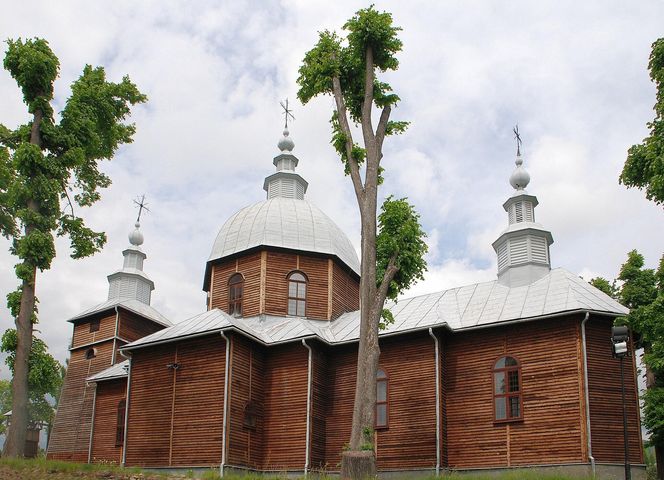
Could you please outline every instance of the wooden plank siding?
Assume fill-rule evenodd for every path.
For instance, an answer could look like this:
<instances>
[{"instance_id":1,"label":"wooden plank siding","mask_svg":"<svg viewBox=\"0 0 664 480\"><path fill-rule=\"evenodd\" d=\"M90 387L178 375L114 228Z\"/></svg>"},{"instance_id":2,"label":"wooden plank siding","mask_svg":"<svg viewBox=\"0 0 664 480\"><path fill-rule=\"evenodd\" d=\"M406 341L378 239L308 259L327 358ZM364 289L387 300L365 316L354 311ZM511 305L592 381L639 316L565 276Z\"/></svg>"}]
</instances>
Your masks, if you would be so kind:
<instances>
[{"instance_id":1,"label":"wooden plank siding","mask_svg":"<svg viewBox=\"0 0 664 480\"><path fill-rule=\"evenodd\" d=\"M433 339L426 332L392 338L381 339L380 365L389 375L388 393L389 409L388 415L389 421L388 428L376 431L377 468L382 470L401 469L434 468L436 461L436 415L435 356ZM355 389L357 345L336 347L330 351L328 362L328 413L326 421L326 463L331 470L339 470L343 446L349 442Z\"/></svg>"},{"instance_id":2,"label":"wooden plank siding","mask_svg":"<svg viewBox=\"0 0 664 480\"><path fill-rule=\"evenodd\" d=\"M281 251L263 250L246 256L216 263L212 268L209 307L228 311L229 279L235 273L241 273L245 279L243 291L242 308L243 316L247 317L262 314L286 316L288 312L288 274L295 270L302 271L307 277L306 317L314 319L326 319L335 318L345 312L359 309L359 280L345 269L333 261L332 275L330 275L329 259L321 256L310 256Z\"/></svg>"},{"instance_id":3,"label":"wooden plank siding","mask_svg":"<svg viewBox=\"0 0 664 480\"><path fill-rule=\"evenodd\" d=\"M307 398L308 351L300 342L281 346L275 346L266 350L265 359L264 429L263 433L264 443L262 469L271 471L294 470L303 470L305 462L305 449Z\"/></svg>"},{"instance_id":4,"label":"wooden plank siding","mask_svg":"<svg viewBox=\"0 0 664 480\"><path fill-rule=\"evenodd\" d=\"M588 355L588 378L590 402L590 414L592 449L593 455L598 462L624 462L623 426L620 372L620 360L613 357L610 343L612 319L592 316L586 325L586 332ZM633 355L624 360L628 430L629 454L631 463L643 463L641 443L639 410L635 378L635 359Z\"/></svg>"},{"instance_id":5,"label":"wooden plank siding","mask_svg":"<svg viewBox=\"0 0 664 480\"><path fill-rule=\"evenodd\" d=\"M87 463L92 413L94 385L86 385L85 379L111 366L113 346L113 341L107 341L95 345L96 356L90 360L86 359L86 352L88 348L84 347L72 350L70 354L70 359L64 381L59 404L56 413L47 453L48 458L76 461Z\"/></svg>"},{"instance_id":6,"label":"wooden plank siding","mask_svg":"<svg viewBox=\"0 0 664 480\"><path fill-rule=\"evenodd\" d=\"M119 312L119 324L118 329L119 333L119 337L130 342L137 340L145 336L149 335L165 328L165 327L126 310L120 309ZM123 361L125 357L118 357L118 361Z\"/></svg>"},{"instance_id":7,"label":"wooden plank siding","mask_svg":"<svg viewBox=\"0 0 664 480\"><path fill-rule=\"evenodd\" d=\"M210 304L211 308L218 308L224 311L228 312L229 302L229 291L228 282L231 276L236 273L242 274L244 278L244 283L242 303L242 310L243 316L251 316L258 315L260 310L261 254L258 252L253 254L219 263L213 266L211 292Z\"/></svg>"},{"instance_id":8,"label":"wooden plank siding","mask_svg":"<svg viewBox=\"0 0 664 480\"><path fill-rule=\"evenodd\" d=\"M327 420L330 403L330 392L328 370L328 355L327 350L323 344L314 340L307 340L308 345L312 348L312 377L311 410L310 420L311 424L310 459L310 469L324 471L329 470L330 466L327 461L326 454L326 442Z\"/></svg>"},{"instance_id":9,"label":"wooden plank siding","mask_svg":"<svg viewBox=\"0 0 664 480\"><path fill-rule=\"evenodd\" d=\"M578 358L579 327L582 316L575 316L548 322L526 323L503 327L446 336L443 379L446 407L446 449L448 466L453 468L496 467L550 463L568 463L585 461L583 456L585 439L582 434L580 406L582 402ZM509 423L494 423L492 365L502 355L514 356L521 364L523 405L523 420Z\"/></svg>"},{"instance_id":10,"label":"wooden plank siding","mask_svg":"<svg viewBox=\"0 0 664 480\"><path fill-rule=\"evenodd\" d=\"M76 348L81 346L86 345L106 339L111 338L115 336L116 320L116 315L114 309L112 311L101 316L97 315L76 322L74 325L72 341L72 348ZM90 332L90 322L94 319L100 319L100 327L98 331L94 332Z\"/></svg>"},{"instance_id":11,"label":"wooden plank siding","mask_svg":"<svg viewBox=\"0 0 664 480\"><path fill-rule=\"evenodd\" d=\"M333 270L332 293L332 314L331 318L335 319L345 312L354 311L359 309L359 281L344 269L340 267L337 263L334 263Z\"/></svg>"},{"instance_id":12,"label":"wooden plank siding","mask_svg":"<svg viewBox=\"0 0 664 480\"><path fill-rule=\"evenodd\" d=\"M97 385L95 407L95 416L91 457L92 463L105 463L120 464L122 459L122 446L116 445L117 426L118 414L118 406L121 401L126 398L126 379L120 379L116 380L100 382Z\"/></svg>"},{"instance_id":13,"label":"wooden plank siding","mask_svg":"<svg viewBox=\"0 0 664 480\"><path fill-rule=\"evenodd\" d=\"M231 381L229 398L230 404L230 410L228 430L228 445L227 464L235 466L239 466L257 469L262 466L264 419L264 361L265 354L262 347L240 335L234 334L228 334L232 341L231 356ZM256 427L245 426L245 409L249 402L253 402L255 409Z\"/></svg>"},{"instance_id":14,"label":"wooden plank siding","mask_svg":"<svg viewBox=\"0 0 664 480\"><path fill-rule=\"evenodd\" d=\"M130 466L205 466L218 465L221 461L225 348L225 342L218 334L207 337L134 351L132 362L131 385L126 463ZM180 363L178 370L166 367L171 363Z\"/></svg>"}]
</instances>

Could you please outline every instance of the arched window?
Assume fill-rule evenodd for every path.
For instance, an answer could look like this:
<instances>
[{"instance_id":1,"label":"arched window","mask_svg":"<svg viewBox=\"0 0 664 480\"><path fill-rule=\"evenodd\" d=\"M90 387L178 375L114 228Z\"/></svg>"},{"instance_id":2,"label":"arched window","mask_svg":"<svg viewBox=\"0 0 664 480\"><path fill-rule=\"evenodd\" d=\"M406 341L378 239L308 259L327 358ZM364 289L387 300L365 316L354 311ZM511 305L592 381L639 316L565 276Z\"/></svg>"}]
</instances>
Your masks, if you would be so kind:
<instances>
[{"instance_id":1,"label":"arched window","mask_svg":"<svg viewBox=\"0 0 664 480\"><path fill-rule=\"evenodd\" d=\"M244 419L243 423L245 428L255 430L257 421L258 411L255 402L250 401L245 404L244 415Z\"/></svg>"},{"instance_id":2,"label":"arched window","mask_svg":"<svg viewBox=\"0 0 664 480\"><path fill-rule=\"evenodd\" d=\"M291 273L288 278L288 315L304 317L306 314L306 298L307 280L304 274L296 271Z\"/></svg>"},{"instance_id":3,"label":"arched window","mask_svg":"<svg viewBox=\"0 0 664 480\"><path fill-rule=\"evenodd\" d=\"M503 356L498 359L495 364L493 370L494 400L494 419L499 422L506 421L520 420L523 416L520 366L518 362L515 358L508 356Z\"/></svg>"},{"instance_id":4,"label":"arched window","mask_svg":"<svg viewBox=\"0 0 664 480\"><path fill-rule=\"evenodd\" d=\"M376 380L376 401L375 424L375 429L388 428L388 385L389 377L383 369L379 367L377 371Z\"/></svg>"},{"instance_id":5,"label":"arched window","mask_svg":"<svg viewBox=\"0 0 664 480\"><path fill-rule=\"evenodd\" d=\"M127 400L123 399L118 403L117 410L116 435L115 446L122 446L124 443L124 431L125 425L126 405L126 401Z\"/></svg>"},{"instance_id":6,"label":"arched window","mask_svg":"<svg viewBox=\"0 0 664 480\"><path fill-rule=\"evenodd\" d=\"M242 304L244 277L238 273L234 273L229 280L229 306L228 313L231 315L238 316L242 316Z\"/></svg>"},{"instance_id":7,"label":"arched window","mask_svg":"<svg viewBox=\"0 0 664 480\"><path fill-rule=\"evenodd\" d=\"M85 356L86 360L90 360L96 357L96 349L92 348L90 348L86 350Z\"/></svg>"}]
</instances>

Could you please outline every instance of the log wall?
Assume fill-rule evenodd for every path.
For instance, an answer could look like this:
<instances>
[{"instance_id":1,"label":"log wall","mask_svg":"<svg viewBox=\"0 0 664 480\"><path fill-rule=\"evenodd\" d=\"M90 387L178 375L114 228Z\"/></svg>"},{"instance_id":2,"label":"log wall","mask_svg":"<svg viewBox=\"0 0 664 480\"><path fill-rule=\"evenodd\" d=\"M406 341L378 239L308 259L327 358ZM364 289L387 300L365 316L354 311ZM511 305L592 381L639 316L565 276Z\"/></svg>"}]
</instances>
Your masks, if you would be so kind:
<instances>
[{"instance_id":1,"label":"log wall","mask_svg":"<svg viewBox=\"0 0 664 480\"><path fill-rule=\"evenodd\" d=\"M624 449L620 371L620 360L613 358L610 340L612 320L600 317L591 317L586 326L586 333L588 353L588 377L590 400L590 413L592 452L597 462L624 462ZM628 430L629 455L631 463L644 463L641 445L640 422L635 377L635 355L624 360Z\"/></svg>"},{"instance_id":2,"label":"log wall","mask_svg":"<svg viewBox=\"0 0 664 480\"><path fill-rule=\"evenodd\" d=\"M335 262L333 267L332 310L332 319L339 317L342 313L359 310L359 281L344 269L337 264Z\"/></svg>"},{"instance_id":3,"label":"log wall","mask_svg":"<svg viewBox=\"0 0 664 480\"><path fill-rule=\"evenodd\" d=\"M129 342L134 341L163 329L165 327L142 317L122 309L120 309L119 322L118 330L119 330L118 336L123 339ZM121 360L125 360L123 356Z\"/></svg>"},{"instance_id":4,"label":"log wall","mask_svg":"<svg viewBox=\"0 0 664 480\"><path fill-rule=\"evenodd\" d=\"M323 257L300 255L293 253L268 250L214 264L212 268L210 287L210 308L219 308L224 311L228 311L228 281L233 274L241 273L245 279L242 304L243 316L254 316L261 313L286 316L288 312L288 274L295 270L303 271L308 278L307 291L306 317L314 319L326 319L335 318L345 312L359 309L359 280L333 261Z\"/></svg>"},{"instance_id":5,"label":"log wall","mask_svg":"<svg viewBox=\"0 0 664 480\"><path fill-rule=\"evenodd\" d=\"M264 382L265 354L263 348L242 336L229 334L232 342L231 355L231 381L229 393L230 403L230 410L228 430L228 464L256 469L260 468L263 462L264 400ZM249 402L254 402L255 426L245 424L245 410Z\"/></svg>"},{"instance_id":6,"label":"log wall","mask_svg":"<svg viewBox=\"0 0 664 480\"><path fill-rule=\"evenodd\" d=\"M87 462L90 434L94 386L86 384L85 379L111 366L112 362L113 342L109 340L95 345L96 356L88 361L85 356L88 348L84 347L72 350L61 393L60 401L55 417L47 453L48 458L83 462Z\"/></svg>"},{"instance_id":7,"label":"log wall","mask_svg":"<svg viewBox=\"0 0 664 480\"><path fill-rule=\"evenodd\" d=\"M100 382L97 385L95 408L95 416L91 459L93 463L103 463L120 464L122 459L122 446L116 445L118 406L121 401L126 398L126 379L120 379L116 380Z\"/></svg>"},{"instance_id":8,"label":"log wall","mask_svg":"<svg viewBox=\"0 0 664 480\"><path fill-rule=\"evenodd\" d=\"M276 346L266 350L265 365L264 432L263 469L276 471L291 470L303 470L305 462L305 438L306 434L308 351L300 342L281 346Z\"/></svg>"},{"instance_id":9,"label":"log wall","mask_svg":"<svg viewBox=\"0 0 664 480\"><path fill-rule=\"evenodd\" d=\"M93 316L87 319L78 322L74 324L72 343L72 348L76 348L85 345L106 339L111 338L115 335L116 321L116 315L114 310L110 313L100 317L98 316ZM99 317L100 323L100 327L98 331L94 332L90 332L90 324L91 320Z\"/></svg>"},{"instance_id":10,"label":"log wall","mask_svg":"<svg viewBox=\"0 0 664 480\"><path fill-rule=\"evenodd\" d=\"M130 466L208 466L221 463L221 449L225 352L225 342L218 334L208 337L137 350L132 357L131 385L126 463ZM181 366L176 370L166 367L171 363L177 363Z\"/></svg>"},{"instance_id":11,"label":"log wall","mask_svg":"<svg viewBox=\"0 0 664 480\"><path fill-rule=\"evenodd\" d=\"M447 336L445 344L444 371L443 381L446 399L446 446L448 465L453 468L494 467L588 461L584 456L583 384L580 342L580 316L543 322L527 323ZM523 420L509 423L494 423L492 365L502 355L514 356L521 364L523 407Z\"/></svg>"}]
</instances>

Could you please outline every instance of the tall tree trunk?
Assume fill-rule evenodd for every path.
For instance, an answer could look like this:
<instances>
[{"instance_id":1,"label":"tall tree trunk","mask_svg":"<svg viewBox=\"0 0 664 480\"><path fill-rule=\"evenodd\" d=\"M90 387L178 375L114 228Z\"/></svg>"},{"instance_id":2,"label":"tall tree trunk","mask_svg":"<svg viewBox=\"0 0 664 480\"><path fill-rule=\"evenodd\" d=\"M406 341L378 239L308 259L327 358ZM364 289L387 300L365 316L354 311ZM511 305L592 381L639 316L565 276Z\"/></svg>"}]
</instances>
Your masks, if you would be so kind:
<instances>
[{"instance_id":1,"label":"tall tree trunk","mask_svg":"<svg viewBox=\"0 0 664 480\"><path fill-rule=\"evenodd\" d=\"M29 359L32 342L32 318L35 308L36 267L26 260L22 263L31 273L30 278L22 281L22 290L19 314L15 320L17 332L17 345L12 383L12 410L11 423L8 429L3 451L3 455L9 457L24 457L28 422L28 373ZM40 128L43 118L43 113L41 109L34 111L30 142L42 148L42 141ZM34 212L39 212L39 204L34 200L29 200L27 207ZM26 237L34 230L34 226L26 223L24 233Z\"/></svg>"}]
</instances>

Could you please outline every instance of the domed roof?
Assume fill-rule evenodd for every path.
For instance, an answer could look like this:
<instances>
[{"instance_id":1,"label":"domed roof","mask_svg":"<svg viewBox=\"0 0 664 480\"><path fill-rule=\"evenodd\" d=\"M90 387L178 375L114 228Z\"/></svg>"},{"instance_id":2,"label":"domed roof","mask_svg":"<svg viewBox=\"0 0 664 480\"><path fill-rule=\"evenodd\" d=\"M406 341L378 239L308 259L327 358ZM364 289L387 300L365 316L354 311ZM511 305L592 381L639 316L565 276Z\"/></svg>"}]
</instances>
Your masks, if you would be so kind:
<instances>
[{"instance_id":1,"label":"domed roof","mask_svg":"<svg viewBox=\"0 0 664 480\"><path fill-rule=\"evenodd\" d=\"M228 219L221 229L215 241L208 261L213 261L260 246L270 246L308 252L327 254L337 257L359 275L360 269L358 257L350 241L341 229L326 215L318 208L304 200L277 197L243 208Z\"/></svg>"}]
</instances>

